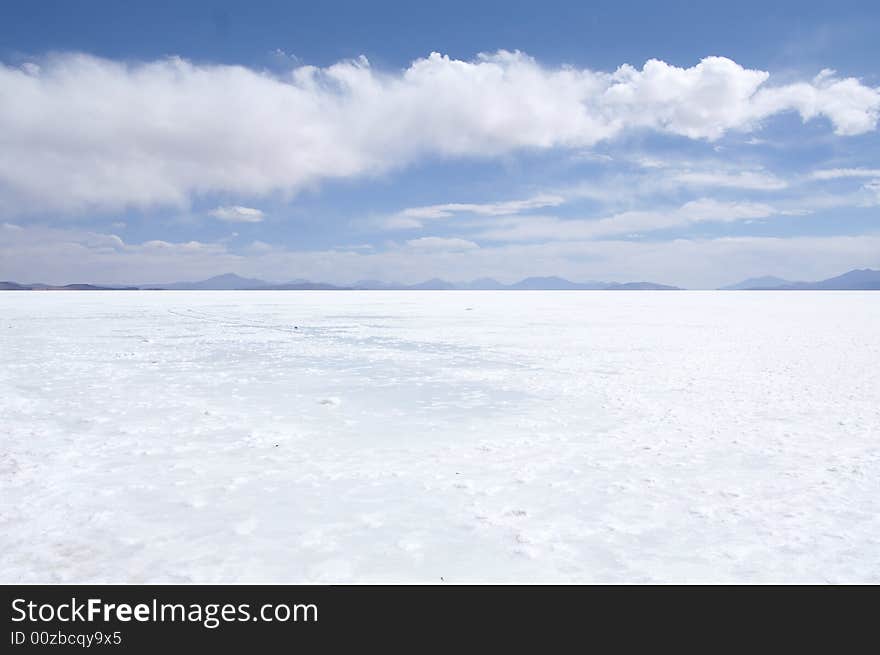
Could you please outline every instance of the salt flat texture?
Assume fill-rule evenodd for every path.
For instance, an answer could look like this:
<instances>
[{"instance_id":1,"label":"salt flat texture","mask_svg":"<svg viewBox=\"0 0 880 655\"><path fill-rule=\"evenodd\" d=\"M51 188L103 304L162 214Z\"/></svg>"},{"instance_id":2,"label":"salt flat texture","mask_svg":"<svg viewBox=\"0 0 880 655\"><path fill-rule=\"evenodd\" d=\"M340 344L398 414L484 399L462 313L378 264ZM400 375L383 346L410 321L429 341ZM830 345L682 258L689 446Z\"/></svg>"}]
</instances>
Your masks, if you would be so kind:
<instances>
[{"instance_id":1,"label":"salt flat texture","mask_svg":"<svg viewBox=\"0 0 880 655\"><path fill-rule=\"evenodd\" d=\"M880 582L880 292L291 292L0 292L0 582L755 582Z\"/></svg>"}]
</instances>

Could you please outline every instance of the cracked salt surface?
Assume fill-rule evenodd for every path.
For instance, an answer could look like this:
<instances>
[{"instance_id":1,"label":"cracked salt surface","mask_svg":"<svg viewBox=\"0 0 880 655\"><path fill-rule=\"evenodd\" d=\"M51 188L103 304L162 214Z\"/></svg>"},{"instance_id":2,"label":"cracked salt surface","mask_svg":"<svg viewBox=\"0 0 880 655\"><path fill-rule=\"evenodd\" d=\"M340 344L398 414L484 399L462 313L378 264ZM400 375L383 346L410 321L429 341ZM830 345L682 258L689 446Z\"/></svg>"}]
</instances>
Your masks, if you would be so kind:
<instances>
[{"instance_id":1,"label":"cracked salt surface","mask_svg":"<svg viewBox=\"0 0 880 655\"><path fill-rule=\"evenodd\" d=\"M308 292L0 292L0 547L0 582L705 582L880 582L880 295L868 292Z\"/></svg>"}]
</instances>

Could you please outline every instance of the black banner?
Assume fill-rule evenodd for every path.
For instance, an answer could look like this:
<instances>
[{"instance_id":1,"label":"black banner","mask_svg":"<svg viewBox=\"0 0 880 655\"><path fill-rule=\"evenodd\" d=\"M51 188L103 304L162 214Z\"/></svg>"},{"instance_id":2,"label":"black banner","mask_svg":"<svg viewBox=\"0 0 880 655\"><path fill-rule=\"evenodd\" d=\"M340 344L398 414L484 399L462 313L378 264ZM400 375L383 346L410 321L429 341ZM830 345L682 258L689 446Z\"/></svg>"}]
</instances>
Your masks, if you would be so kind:
<instances>
[{"instance_id":1,"label":"black banner","mask_svg":"<svg viewBox=\"0 0 880 655\"><path fill-rule=\"evenodd\" d=\"M782 645L801 639L836 647L870 633L878 612L878 588L868 587L503 587L338 586L328 587L265 586L10 586L2 588L6 632L3 651L13 653L40 649L115 652L156 652L162 649L244 649L256 646L338 648L348 645L402 645L417 650L440 644L464 649L477 643L546 646L580 640L584 648L612 640L617 647L676 644L710 638L705 647L734 643L753 647L775 638Z\"/></svg>"}]
</instances>

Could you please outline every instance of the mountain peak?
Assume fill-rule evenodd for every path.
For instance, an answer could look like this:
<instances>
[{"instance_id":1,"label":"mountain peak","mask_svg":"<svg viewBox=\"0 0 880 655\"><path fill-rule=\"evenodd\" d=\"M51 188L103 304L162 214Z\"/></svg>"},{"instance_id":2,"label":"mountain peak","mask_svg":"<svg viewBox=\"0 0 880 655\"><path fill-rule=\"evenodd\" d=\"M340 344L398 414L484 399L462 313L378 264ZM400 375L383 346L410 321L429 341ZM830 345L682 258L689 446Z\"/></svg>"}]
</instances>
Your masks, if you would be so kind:
<instances>
[{"instance_id":1,"label":"mountain peak","mask_svg":"<svg viewBox=\"0 0 880 655\"><path fill-rule=\"evenodd\" d=\"M728 286L720 287L721 290L740 290L760 288L767 288L793 284L794 282L774 276L767 275L764 276L749 278Z\"/></svg>"},{"instance_id":2,"label":"mountain peak","mask_svg":"<svg viewBox=\"0 0 880 655\"><path fill-rule=\"evenodd\" d=\"M158 288L176 290L224 290L253 289L268 286L270 283L260 279L250 278L245 278L231 272L214 276L204 280L192 282L178 282L167 284L149 285Z\"/></svg>"},{"instance_id":3,"label":"mountain peak","mask_svg":"<svg viewBox=\"0 0 880 655\"><path fill-rule=\"evenodd\" d=\"M245 281L246 279L234 273L229 272L228 273L220 274L209 278L205 281Z\"/></svg>"},{"instance_id":4,"label":"mountain peak","mask_svg":"<svg viewBox=\"0 0 880 655\"><path fill-rule=\"evenodd\" d=\"M855 269L835 277L813 282L791 282L783 280L778 283L767 283L768 280L773 281L780 279L770 277L750 279L723 289L742 290L875 290L880 290L880 270L866 269Z\"/></svg>"}]
</instances>

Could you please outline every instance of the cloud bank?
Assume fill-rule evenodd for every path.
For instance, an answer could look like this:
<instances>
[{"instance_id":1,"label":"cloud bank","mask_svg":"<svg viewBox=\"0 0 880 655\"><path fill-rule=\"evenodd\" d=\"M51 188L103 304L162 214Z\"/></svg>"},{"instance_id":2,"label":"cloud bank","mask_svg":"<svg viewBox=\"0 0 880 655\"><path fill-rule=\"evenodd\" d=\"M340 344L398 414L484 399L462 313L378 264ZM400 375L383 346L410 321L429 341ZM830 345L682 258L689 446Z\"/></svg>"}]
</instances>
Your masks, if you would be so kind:
<instances>
[{"instance_id":1,"label":"cloud bank","mask_svg":"<svg viewBox=\"0 0 880 655\"><path fill-rule=\"evenodd\" d=\"M651 59L640 69L625 64L612 73L569 67L547 68L523 53L501 51L464 62L434 53L395 73L376 70L363 58L325 67L299 66L281 75L230 65L200 65L177 58L141 63L125 63L79 54L54 55L19 67L0 65L0 209L11 214L52 211L61 214L166 206L185 206L199 194L220 193L252 197L275 193L294 194L323 180L380 174L427 157L494 157L525 148L585 148L632 130L651 130L712 141L732 130L757 130L765 118L784 112L797 112L805 121L824 116L838 135L855 135L876 129L880 108L880 90L826 70L812 80L773 86L766 71L746 69L726 57L708 57L688 69Z\"/></svg>"},{"instance_id":2,"label":"cloud bank","mask_svg":"<svg viewBox=\"0 0 880 655\"><path fill-rule=\"evenodd\" d=\"M880 235L776 238L772 237L724 237L712 239L677 239L666 241L576 240L541 243L515 243L482 247L462 239L414 240L380 252L345 250L302 251L263 245L249 253L235 252L223 243L150 241L130 244L115 235L40 226L20 226L0 222L0 280L61 283L80 281L103 283L155 283L204 278L229 271L270 280L282 281L305 277L347 285L358 279L395 279L412 284L435 276L458 281L490 276L508 283L532 275L561 275L573 280L601 279L621 282L645 279L691 287L719 286L758 274L768 274L790 279L823 279L857 267L880 267ZM43 262L38 276L33 275L33 261Z\"/></svg>"}]
</instances>

